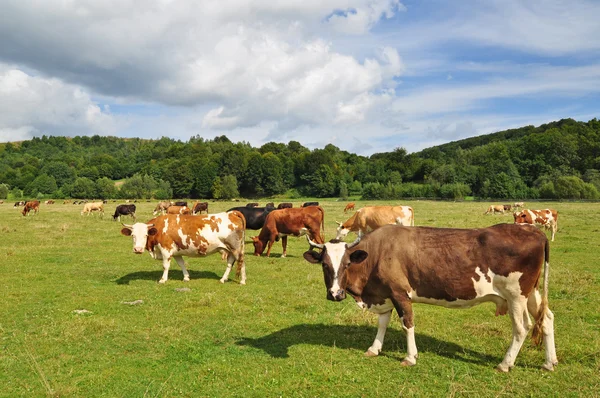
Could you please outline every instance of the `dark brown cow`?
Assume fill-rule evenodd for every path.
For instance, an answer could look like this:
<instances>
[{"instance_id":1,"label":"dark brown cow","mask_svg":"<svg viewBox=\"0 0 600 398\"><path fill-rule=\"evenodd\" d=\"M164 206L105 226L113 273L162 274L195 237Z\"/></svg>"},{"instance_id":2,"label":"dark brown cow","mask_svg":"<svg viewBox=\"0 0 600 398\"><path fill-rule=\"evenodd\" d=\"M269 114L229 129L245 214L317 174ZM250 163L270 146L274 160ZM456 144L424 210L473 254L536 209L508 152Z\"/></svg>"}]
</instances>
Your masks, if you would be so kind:
<instances>
[{"instance_id":1,"label":"dark brown cow","mask_svg":"<svg viewBox=\"0 0 600 398\"><path fill-rule=\"evenodd\" d=\"M193 207L192 210L192 214L195 215L203 212L204 210L208 215L208 206L209 206L208 202L196 202Z\"/></svg>"},{"instance_id":2,"label":"dark brown cow","mask_svg":"<svg viewBox=\"0 0 600 398\"><path fill-rule=\"evenodd\" d=\"M248 203L247 202L246 207L250 207L250 208L259 206L259 203L257 202L250 202L252 203Z\"/></svg>"},{"instance_id":3,"label":"dark brown cow","mask_svg":"<svg viewBox=\"0 0 600 398\"><path fill-rule=\"evenodd\" d=\"M283 251L282 257L286 257L287 253L287 235L300 236L306 234L315 241L321 243L325 242L322 233L322 229L324 218L324 212L322 208L318 206L311 206L304 208L290 208L272 211L267 215L263 226L258 236L252 237L255 249L255 255L260 256L268 245L266 257L270 256L273 243L281 237L282 241Z\"/></svg>"},{"instance_id":4,"label":"dark brown cow","mask_svg":"<svg viewBox=\"0 0 600 398\"><path fill-rule=\"evenodd\" d=\"M535 210L523 209L522 211L513 213L514 220L515 224L528 224L542 227L551 231L551 241L554 241L555 233L557 232L558 224L557 226L558 211L551 209Z\"/></svg>"},{"instance_id":5,"label":"dark brown cow","mask_svg":"<svg viewBox=\"0 0 600 398\"><path fill-rule=\"evenodd\" d=\"M175 201L174 204L176 206L186 206L187 208L187 201Z\"/></svg>"},{"instance_id":6,"label":"dark brown cow","mask_svg":"<svg viewBox=\"0 0 600 398\"><path fill-rule=\"evenodd\" d=\"M292 208L293 208L293 204L289 202L281 202L277 207L277 209Z\"/></svg>"},{"instance_id":7,"label":"dark brown cow","mask_svg":"<svg viewBox=\"0 0 600 398\"><path fill-rule=\"evenodd\" d=\"M334 240L324 244L308 243L321 249L321 253L311 250L304 253L305 259L312 263L322 263L328 300L342 301L348 292L360 307L379 314L379 328L374 342L367 352L366 356L377 356L380 352L393 308L398 312L407 335L407 356L401 364L416 365L417 349L414 336L413 303L435 304L449 308L466 308L485 302L496 303L496 314L509 313L512 323L513 335L512 342L503 360L496 369L505 373L514 366L515 360L532 324L529 314L535 319L534 342L544 341L546 358L543 367L552 371L557 361L554 339L553 315L548 306L549 245L547 237L535 227L510 224L499 224L491 227L478 229L459 229L386 225L364 236L350 245ZM542 267L544 271L543 297L538 289Z\"/></svg>"},{"instance_id":8,"label":"dark brown cow","mask_svg":"<svg viewBox=\"0 0 600 398\"><path fill-rule=\"evenodd\" d=\"M39 211L40 202L36 200L32 200L34 201L28 201L26 202L22 211L23 216L27 216L32 209L36 215Z\"/></svg>"},{"instance_id":9,"label":"dark brown cow","mask_svg":"<svg viewBox=\"0 0 600 398\"><path fill-rule=\"evenodd\" d=\"M346 213L348 211L354 210L355 208L355 203L353 202L351 202L347 204L344 209L344 213Z\"/></svg>"},{"instance_id":10,"label":"dark brown cow","mask_svg":"<svg viewBox=\"0 0 600 398\"><path fill-rule=\"evenodd\" d=\"M306 202L302 203L301 207L315 206L319 206L319 202Z\"/></svg>"},{"instance_id":11,"label":"dark brown cow","mask_svg":"<svg viewBox=\"0 0 600 398\"><path fill-rule=\"evenodd\" d=\"M504 204L503 207L504 211L510 211L512 206L509 204Z\"/></svg>"},{"instance_id":12,"label":"dark brown cow","mask_svg":"<svg viewBox=\"0 0 600 398\"><path fill-rule=\"evenodd\" d=\"M241 213L235 211L214 214L198 215L165 215L159 216L145 223L137 223L133 225L125 225L121 232L124 235L133 237L133 253L142 254L146 249L154 259L163 261L163 274L158 283L163 283L167 282L171 259L174 258L183 271L184 281L189 281L189 276L183 256L196 257L203 257L218 252L226 254L227 262L227 269L219 282L223 283L227 280L233 264L237 261L236 275L240 277L240 284L246 284L246 275L244 258L245 242L245 219Z\"/></svg>"}]
</instances>

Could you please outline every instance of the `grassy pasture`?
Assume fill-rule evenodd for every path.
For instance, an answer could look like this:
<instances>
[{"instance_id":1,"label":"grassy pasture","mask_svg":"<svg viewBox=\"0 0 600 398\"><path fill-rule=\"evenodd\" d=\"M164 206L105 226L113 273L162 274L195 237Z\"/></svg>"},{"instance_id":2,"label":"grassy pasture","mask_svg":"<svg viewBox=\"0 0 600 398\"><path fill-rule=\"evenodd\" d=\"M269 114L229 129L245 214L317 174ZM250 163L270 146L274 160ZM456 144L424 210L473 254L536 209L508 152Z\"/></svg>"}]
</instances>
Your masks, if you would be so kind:
<instances>
[{"instance_id":1,"label":"grassy pasture","mask_svg":"<svg viewBox=\"0 0 600 398\"><path fill-rule=\"evenodd\" d=\"M117 203L109 203L106 217L80 216L82 205L42 205L39 215L24 217L7 203L0 206L0 396L156 397L169 396L253 397L274 396L320 397L461 396L600 396L600 205L596 203L535 203L535 208L553 207L559 210L559 230L551 247L550 305L555 314L556 341L559 363L554 373L542 372L543 351L526 342L510 374L494 372L509 345L511 330L508 316L494 317L495 306L486 304L467 310L452 310L424 305L415 305L416 340L420 355L416 367L399 367L405 353L406 338L396 315L392 319L380 357L363 357L376 335L376 316L358 309L351 298L339 303L327 302L321 267L306 263L301 254L308 248L304 238L289 238L288 258L280 258L281 244L276 242L271 258L252 256L251 231L246 236L247 286L240 286L235 279L223 285L218 280L226 267L218 254L204 259L188 259L192 281L184 284L179 266L173 262L167 285L156 284L162 272L161 262L132 254L132 239L119 234L121 226L108 215ZM414 207L417 225L448 227L482 227L513 220L511 215L483 215L488 203L415 201L402 203ZM324 201L327 240L334 236L335 220L344 221L344 202ZM138 204L138 220L148 221L155 202ZM239 204L210 202L211 213ZM358 207L383 202L356 202ZM142 299L140 306L123 304ZM91 312L80 315L73 311L84 309ZM176 291L186 286L190 291Z\"/></svg>"}]
</instances>

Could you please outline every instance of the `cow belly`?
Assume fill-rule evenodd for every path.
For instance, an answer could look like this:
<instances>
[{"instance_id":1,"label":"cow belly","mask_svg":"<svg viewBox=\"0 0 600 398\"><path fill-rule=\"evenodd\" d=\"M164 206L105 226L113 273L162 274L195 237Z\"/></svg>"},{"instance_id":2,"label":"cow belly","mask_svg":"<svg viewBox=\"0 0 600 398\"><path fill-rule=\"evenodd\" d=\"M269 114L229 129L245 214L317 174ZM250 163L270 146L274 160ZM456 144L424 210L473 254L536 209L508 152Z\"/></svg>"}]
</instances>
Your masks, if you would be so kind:
<instances>
[{"instance_id":1,"label":"cow belly","mask_svg":"<svg viewBox=\"0 0 600 398\"><path fill-rule=\"evenodd\" d=\"M297 231L298 232L292 233L278 233L278 237L280 238L286 236L293 236L297 237L305 235L308 233L308 229L304 228L302 228Z\"/></svg>"},{"instance_id":2,"label":"cow belly","mask_svg":"<svg viewBox=\"0 0 600 398\"><path fill-rule=\"evenodd\" d=\"M364 302L359 298L357 300L357 304L361 309L366 310L378 314L384 314L394 309L393 303L390 299L386 299L383 304L369 304Z\"/></svg>"}]
</instances>

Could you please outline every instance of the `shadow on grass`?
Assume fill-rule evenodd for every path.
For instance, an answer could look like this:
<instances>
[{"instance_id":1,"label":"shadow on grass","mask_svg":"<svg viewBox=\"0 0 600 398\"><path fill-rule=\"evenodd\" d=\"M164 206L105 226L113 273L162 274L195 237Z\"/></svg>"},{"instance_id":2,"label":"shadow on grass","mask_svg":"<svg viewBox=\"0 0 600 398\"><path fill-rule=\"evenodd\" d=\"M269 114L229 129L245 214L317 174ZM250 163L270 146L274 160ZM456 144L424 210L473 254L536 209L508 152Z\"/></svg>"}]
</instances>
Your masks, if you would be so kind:
<instances>
[{"instance_id":1,"label":"shadow on grass","mask_svg":"<svg viewBox=\"0 0 600 398\"><path fill-rule=\"evenodd\" d=\"M345 349L355 349L364 352L372 344L377 332L377 327L347 326L316 324L302 324L283 329L260 338L241 338L235 344L242 346L248 346L260 349L275 358L289 358L288 350L292 345L306 344L335 347ZM419 352L431 352L444 357L461 360L465 362L489 366L495 366L501 358L467 349L457 344L445 341L426 335L417 333L415 337ZM397 359L402 361L406 353L406 335L400 331L389 328L386 334L383 352L379 355ZM399 347L400 352L390 351L390 347ZM511 342L506 341L507 348Z\"/></svg>"},{"instance_id":2,"label":"shadow on grass","mask_svg":"<svg viewBox=\"0 0 600 398\"><path fill-rule=\"evenodd\" d=\"M139 271L125 275L116 280L116 283L121 285L128 284L133 280L150 280L158 282L162 276L163 272L161 271ZM214 279L218 280L221 278L216 273L208 271L200 271L188 270L191 280L196 279ZM183 274L181 270L169 270L169 280L183 280Z\"/></svg>"}]
</instances>

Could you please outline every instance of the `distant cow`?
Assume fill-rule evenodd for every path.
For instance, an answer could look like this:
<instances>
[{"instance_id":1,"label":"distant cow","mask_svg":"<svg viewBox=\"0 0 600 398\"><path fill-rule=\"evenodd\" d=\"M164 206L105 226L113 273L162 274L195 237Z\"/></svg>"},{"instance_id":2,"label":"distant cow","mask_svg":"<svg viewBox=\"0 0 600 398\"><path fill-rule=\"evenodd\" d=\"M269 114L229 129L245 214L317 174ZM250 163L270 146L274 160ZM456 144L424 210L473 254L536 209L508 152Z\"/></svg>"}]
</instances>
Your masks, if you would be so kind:
<instances>
[{"instance_id":1,"label":"distant cow","mask_svg":"<svg viewBox=\"0 0 600 398\"><path fill-rule=\"evenodd\" d=\"M251 207L242 206L238 207L233 207L227 211L232 211L236 210L242 213L246 220L246 228L248 229L257 230L262 228L264 224L267 215L274 210L274 208L258 207Z\"/></svg>"},{"instance_id":2,"label":"distant cow","mask_svg":"<svg viewBox=\"0 0 600 398\"><path fill-rule=\"evenodd\" d=\"M193 207L192 210L192 214L194 215L202 213L204 210L208 215L208 206L209 206L208 202L196 202Z\"/></svg>"},{"instance_id":3,"label":"distant cow","mask_svg":"<svg viewBox=\"0 0 600 398\"><path fill-rule=\"evenodd\" d=\"M504 206L502 205L490 205L484 215L491 214L499 213L503 214L505 213Z\"/></svg>"},{"instance_id":4,"label":"distant cow","mask_svg":"<svg viewBox=\"0 0 600 398\"><path fill-rule=\"evenodd\" d=\"M172 203L168 201L160 201L155 208L153 212L153 215L157 215L158 213L165 214L168 207L172 205Z\"/></svg>"},{"instance_id":5,"label":"distant cow","mask_svg":"<svg viewBox=\"0 0 600 398\"><path fill-rule=\"evenodd\" d=\"M145 223L137 223L133 225L125 225L121 232L124 235L133 237L133 252L141 255L146 249L154 259L163 261L163 274L158 283L163 283L167 282L171 259L174 258L183 271L184 281L189 281L189 276L183 256L202 257L218 252L227 254L227 269L219 282L223 283L227 280L233 264L237 261L236 275L240 276L240 284L246 284L246 276L244 256L245 244L245 219L238 211L210 214L193 216L189 215L163 215L155 218Z\"/></svg>"},{"instance_id":6,"label":"distant cow","mask_svg":"<svg viewBox=\"0 0 600 398\"><path fill-rule=\"evenodd\" d=\"M247 203L246 206L247 207L258 207L259 205L259 203L257 202L249 202L251 203Z\"/></svg>"},{"instance_id":7,"label":"distant cow","mask_svg":"<svg viewBox=\"0 0 600 398\"><path fill-rule=\"evenodd\" d=\"M355 203L353 202L351 202L347 204L344 209L344 213L348 212L346 211L354 210L355 208Z\"/></svg>"},{"instance_id":8,"label":"distant cow","mask_svg":"<svg viewBox=\"0 0 600 398\"><path fill-rule=\"evenodd\" d=\"M508 312L512 323L512 341L503 360L495 369L507 373L513 366L529 330L533 327L532 339L536 343L544 342L545 356L544 369L553 370L557 360L554 337L554 316L548 307L549 243L545 235L533 227L522 227L511 224L499 224L491 227L476 229L459 229L386 225L366 235L360 240L350 245L334 240L325 244L309 243L321 251L306 251L303 256L308 262L322 265L328 300L341 301L349 294L354 298L360 308L379 314L379 326L374 342L366 351L365 356L376 356L380 354L392 312L396 309L406 333L406 356L401 364L405 366L416 365L418 354L415 338L413 303L433 304L450 308L468 308L484 302L493 302L496 306L496 315L502 315ZM443 329L454 325L437 324L436 327L443 336ZM542 293L540 295L540 276L544 273ZM530 316L535 320L533 325Z\"/></svg>"},{"instance_id":9,"label":"distant cow","mask_svg":"<svg viewBox=\"0 0 600 398\"><path fill-rule=\"evenodd\" d=\"M407 226L414 226L414 212L411 206L367 206L360 209L346 221L344 223L338 222L336 239L343 240L349 232L356 232L359 237L365 234L370 230L374 230L388 224L397 224Z\"/></svg>"},{"instance_id":10,"label":"distant cow","mask_svg":"<svg viewBox=\"0 0 600 398\"><path fill-rule=\"evenodd\" d=\"M173 203L173 205L178 206L186 206L187 208L187 201L177 201Z\"/></svg>"},{"instance_id":11,"label":"distant cow","mask_svg":"<svg viewBox=\"0 0 600 398\"><path fill-rule=\"evenodd\" d=\"M524 202L515 202L513 206L515 208L523 208L524 206Z\"/></svg>"},{"instance_id":12,"label":"distant cow","mask_svg":"<svg viewBox=\"0 0 600 398\"><path fill-rule=\"evenodd\" d=\"M512 206L509 204L504 204L503 207L504 211L507 212L505 211L510 211Z\"/></svg>"},{"instance_id":13,"label":"distant cow","mask_svg":"<svg viewBox=\"0 0 600 398\"><path fill-rule=\"evenodd\" d=\"M302 207L315 206L319 206L319 202L305 202L300 206Z\"/></svg>"},{"instance_id":14,"label":"distant cow","mask_svg":"<svg viewBox=\"0 0 600 398\"><path fill-rule=\"evenodd\" d=\"M53 200L46 200L44 203L47 205L53 204L56 202Z\"/></svg>"},{"instance_id":15,"label":"distant cow","mask_svg":"<svg viewBox=\"0 0 600 398\"><path fill-rule=\"evenodd\" d=\"M273 202L268 202L270 203L266 203L265 207L268 208L276 209L275 208L275 206Z\"/></svg>"},{"instance_id":16,"label":"distant cow","mask_svg":"<svg viewBox=\"0 0 600 398\"><path fill-rule=\"evenodd\" d=\"M36 215L39 211L40 202L36 200L31 200L33 201L27 201L24 205L24 207L22 211L23 216L27 216L32 209Z\"/></svg>"},{"instance_id":17,"label":"distant cow","mask_svg":"<svg viewBox=\"0 0 600 398\"><path fill-rule=\"evenodd\" d=\"M104 213L104 206L103 202L91 202L84 204L83 210L81 211L81 215L87 214L89 217L89 214L96 211L100 213L101 217Z\"/></svg>"},{"instance_id":18,"label":"distant cow","mask_svg":"<svg viewBox=\"0 0 600 398\"><path fill-rule=\"evenodd\" d=\"M535 210L523 209L522 211L513 213L515 224L530 224L545 228L551 231L551 241L553 241L558 227L558 211L551 209Z\"/></svg>"},{"instance_id":19,"label":"distant cow","mask_svg":"<svg viewBox=\"0 0 600 398\"><path fill-rule=\"evenodd\" d=\"M13 207L14 207L14 208L22 206L24 206L26 202L24 201L18 201L16 202L15 203Z\"/></svg>"},{"instance_id":20,"label":"distant cow","mask_svg":"<svg viewBox=\"0 0 600 398\"><path fill-rule=\"evenodd\" d=\"M190 208L186 206L182 206L174 205L175 206L170 206L167 210L167 214L191 214L191 210Z\"/></svg>"},{"instance_id":21,"label":"distant cow","mask_svg":"<svg viewBox=\"0 0 600 398\"><path fill-rule=\"evenodd\" d=\"M117 220L121 221L121 216L130 215L133 219L135 223L136 219L136 205L134 204L123 204L116 206L115 212L113 215L113 220Z\"/></svg>"},{"instance_id":22,"label":"distant cow","mask_svg":"<svg viewBox=\"0 0 600 398\"><path fill-rule=\"evenodd\" d=\"M277 207L277 209L292 208L293 208L293 204L289 202L281 202Z\"/></svg>"},{"instance_id":23,"label":"distant cow","mask_svg":"<svg viewBox=\"0 0 600 398\"><path fill-rule=\"evenodd\" d=\"M283 250L282 257L286 257L287 251L287 235L298 236L306 234L315 241L323 243L324 239L322 232L322 228L324 219L324 212L322 208L318 206L311 206L304 208L290 208L272 211L267 216L264 224L258 236L252 237L255 250L254 254L259 257L267 247L267 257L271 256L270 255L273 243L281 237Z\"/></svg>"}]
</instances>

